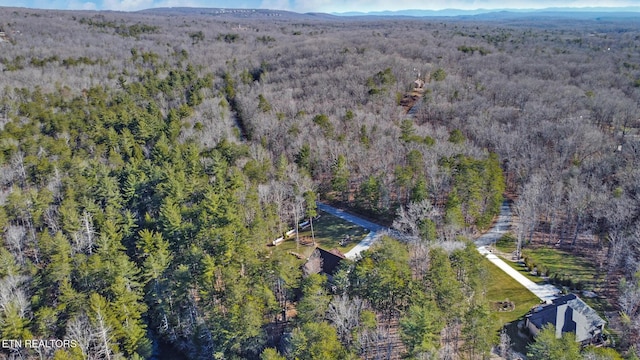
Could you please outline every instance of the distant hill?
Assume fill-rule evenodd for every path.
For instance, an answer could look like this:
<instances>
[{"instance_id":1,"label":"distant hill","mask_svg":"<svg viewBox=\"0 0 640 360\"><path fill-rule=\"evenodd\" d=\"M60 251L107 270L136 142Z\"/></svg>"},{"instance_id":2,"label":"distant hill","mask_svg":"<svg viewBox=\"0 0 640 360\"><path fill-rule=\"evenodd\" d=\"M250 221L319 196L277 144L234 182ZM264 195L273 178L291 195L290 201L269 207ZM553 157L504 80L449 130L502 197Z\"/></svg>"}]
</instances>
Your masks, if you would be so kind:
<instances>
[{"instance_id":1,"label":"distant hill","mask_svg":"<svg viewBox=\"0 0 640 360\"><path fill-rule=\"evenodd\" d=\"M605 11L602 9L597 10L561 9L549 9L534 11L503 11L486 13L470 16L468 16L478 20L491 20L528 19L562 19L585 20L601 20L624 19L637 19L640 15L640 8L633 11L631 8L627 11ZM458 16L462 18L467 16Z\"/></svg>"},{"instance_id":2,"label":"distant hill","mask_svg":"<svg viewBox=\"0 0 640 360\"><path fill-rule=\"evenodd\" d=\"M164 7L162 8L156 8L141 10L137 13L161 15L174 15L191 16L195 15L240 18L248 19L251 18L272 18L297 19L322 19L339 18L333 14L317 13L299 13L281 10L261 9L240 9L218 8L202 8L180 7Z\"/></svg>"},{"instance_id":3,"label":"distant hill","mask_svg":"<svg viewBox=\"0 0 640 360\"><path fill-rule=\"evenodd\" d=\"M536 9L487 9L465 10L458 9L426 10L411 9L396 11L364 12L331 13L337 16L367 16L386 17L390 16L405 17L473 17L480 20L520 18L525 17L567 17L577 19L620 18L637 18L640 14L640 7L625 7L617 8L596 7L592 8L558 8Z\"/></svg>"},{"instance_id":4,"label":"distant hill","mask_svg":"<svg viewBox=\"0 0 640 360\"><path fill-rule=\"evenodd\" d=\"M457 20L496 21L523 20L545 20L562 19L585 20L632 20L640 17L640 7L612 8L559 8L537 9L487 9L465 10L458 9L428 10L411 9L396 11L362 12L328 13L298 13L290 11L265 9L196 8L186 7L164 7L141 10L137 12L144 14L194 16L192 15L211 16L241 19L264 18L276 18L296 20L332 20L348 18L368 19L391 18L417 18L446 17Z\"/></svg>"},{"instance_id":5,"label":"distant hill","mask_svg":"<svg viewBox=\"0 0 640 360\"><path fill-rule=\"evenodd\" d=\"M473 10L448 9L440 10L430 10L408 9L407 10L391 11L363 12L355 12L333 13L333 15L342 16L399 16L403 17L407 16L414 17L423 17L446 16L448 17L466 15L474 15L495 12L496 10L481 9Z\"/></svg>"}]
</instances>

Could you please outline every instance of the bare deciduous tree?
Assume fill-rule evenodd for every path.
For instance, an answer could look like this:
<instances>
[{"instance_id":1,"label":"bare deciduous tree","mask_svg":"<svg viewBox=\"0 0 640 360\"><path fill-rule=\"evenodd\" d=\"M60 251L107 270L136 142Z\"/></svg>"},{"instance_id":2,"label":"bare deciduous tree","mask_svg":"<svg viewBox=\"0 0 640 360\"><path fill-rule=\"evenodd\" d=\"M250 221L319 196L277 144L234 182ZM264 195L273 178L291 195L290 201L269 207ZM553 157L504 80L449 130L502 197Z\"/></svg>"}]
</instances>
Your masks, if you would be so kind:
<instances>
[{"instance_id":1,"label":"bare deciduous tree","mask_svg":"<svg viewBox=\"0 0 640 360\"><path fill-rule=\"evenodd\" d=\"M5 238L10 251L13 253L16 259L20 264L24 264L25 259L26 241L26 235L27 233L23 226L10 225L5 232Z\"/></svg>"},{"instance_id":2,"label":"bare deciduous tree","mask_svg":"<svg viewBox=\"0 0 640 360\"><path fill-rule=\"evenodd\" d=\"M505 329L504 328L500 331L499 342L499 343L496 350L497 350L498 355L502 358L508 360L510 360L512 355L511 344L511 340Z\"/></svg>"},{"instance_id":3,"label":"bare deciduous tree","mask_svg":"<svg viewBox=\"0 0 640 360\"><path fill-rule=\"evenodd\" d=\"M417 203L410 203L406 210L402 206L398 208L397 214L392 226L396 229L402 232L410 235L414 237L420 237L420 223L425 220L434 220L439 213L428 200L423 200Z\"/></svg>"},{"instance_id":4,"label":"bare deciduous tree","mask_svg":"<svg viewBox=\"0 0 640 360\"><path fill-rule=\"evenodd\" d=\"M326 318L333 324L336 329L338 336L342 343L348 346L352 345L353 341L352 337L354 329L360 325L360 315L362 310L368 307L366 301L358 297L349 298L347 294L336 296L334 296L327 309Z\"/></svg>"}]
</instances>

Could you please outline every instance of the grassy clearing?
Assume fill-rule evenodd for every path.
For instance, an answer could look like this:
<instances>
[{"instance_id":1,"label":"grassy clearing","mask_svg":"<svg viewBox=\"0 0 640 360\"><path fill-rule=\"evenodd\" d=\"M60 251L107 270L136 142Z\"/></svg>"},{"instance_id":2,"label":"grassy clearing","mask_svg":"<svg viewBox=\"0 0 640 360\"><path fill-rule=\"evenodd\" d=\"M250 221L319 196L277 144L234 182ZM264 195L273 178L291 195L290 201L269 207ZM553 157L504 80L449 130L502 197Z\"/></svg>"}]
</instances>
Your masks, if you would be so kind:
<instances>
[{"instance_id":1,"label":"grassy clearing","mask_svg":"<svg viewBox=\"0 0 640 360\"><path fill-rule=\"evenodd\" d=\"M591 298L582 297L581 299L588 305L594 309L604 319L606 319L606 313L615 310L615 308L610 300L603 297Z\"/></svg>"},{"instance_id":2,"label":"grassy clearing","mask_svg":"<svg viewBox=\"0 0 640 360\"><path fill-rule=\"evenodd\" d=\"M515 310L508 312L493 311L497 320L496 332L506 324L515 321L524 315L534 306L540 304L540 299L504 272L487 260L486 261L489 272L489 278L487 290L487 299L491 302L503 301L508 300L515 304Z\"/></svg>"},{"instance_id":3,"label":"grassy clearing","mask_svg":"<svg viewBox=\"0 0 640 360\"><path fill-rule=\"evenodd\" d=\"M522 251L523 258L527 258L530 263L535 265L547 272L549 277L556 277L559 279L571 280L572 284L580 284L577 288L592 290L597 288L600 280L597 276L597 269L594 263L588 259L583 258L562 250L551 247L540 247L538 248L524 248ZM496 245L496 249L505 254L512 254L515 250L516 246L514 236L506 236L497 241ZM506 261L513 267L533 281L537 283L544 282L541 278L532 275L522 266L512 262Z\"/></svg>"},{"instance_id":4,"label":"grassy clearing","mask_svg":"<svg viewBox=\"0 0 640 360\"><path fill-rule=\"evenodd\" d=\"M529 258L532 263L543 266L549 270L549 277L557 276L559 278L564 278L569 279L574 283L582 283L585 289L593 289L597 282L595 275L597 270L593 263L586 259L578 257L564 251L552 248L539 248L535 249L524 249L523 256Z\"/></svg>"},{"instance_id":5,"label":"grassy clearing","mask_svg":"<svg viewBox=\"0 0 640 360\"><path fill-rule=\"evenodd\" d=\"M514 253L516 249L515 240L511 235L503 237L496 242L495 246L497 253L507 264L527 278L535 283L541 284L546 281L541 277L533 275L527 270L521 262L514 262L512 258Z\"/></svg>"},{"instance_id":6,"label":"grassy clearing","mask_svg":"<svg viewBox=\"0 0 640 360\"><path fill-rule=\"evenodd\" d=\"M316 219L313 224L316 244L325 249L331 249L336 248L343 253L348 252L368 234L368 231L361 227L319 210L320 218ZM314 249L312 245L297 245L295 234L283 243L274 248L274 253L284 252L285 253L292 251L308 257ZM307 227L305 230L298 233L302 243L310 242L312 238L311 229ZM351 240L343 246L340 245L340 241L348 235Z\"/></svg>"},{"instance_id":7,"label":"grassy clearing","mask_svg":"<svg viewBox=\"0 0 640 360\"><path fill-rule=\"evenodd\" d=\"M495 244L496 249L504 253L511 254L515 252L516 248L515 237L510 233L500 238Z\"/></svg>"},{"instance_id":8,"label":"grassy clearing","mask_svg":"<svg viewBox=\"0 0 640 360\"><path fill-rule=\"evenodd\" d=\"M603 286L604 277L598 277L598 270L595 264L589 260L559 249L542 247L540 248L525 248L522 255L528 257L530 262L541 266L547 270L550 277L557 276L557 279L566 279L555 284L559 289L565 288L565 291L588 290L594 290L597 292ZM512 267L531 280L537 283L542 283L545 281L542 277L534 276L522 265L508 260L507 257L515 251L516 247L514 238L506 236L496 242L496 249L503 254L503 259ZM613 306L609 300L601 297L593 298L581 297L585 302L595 310L604 318L605 313L613 310ZM570 285L567 280L572 280Z\"/></svg>"}]
</instances>

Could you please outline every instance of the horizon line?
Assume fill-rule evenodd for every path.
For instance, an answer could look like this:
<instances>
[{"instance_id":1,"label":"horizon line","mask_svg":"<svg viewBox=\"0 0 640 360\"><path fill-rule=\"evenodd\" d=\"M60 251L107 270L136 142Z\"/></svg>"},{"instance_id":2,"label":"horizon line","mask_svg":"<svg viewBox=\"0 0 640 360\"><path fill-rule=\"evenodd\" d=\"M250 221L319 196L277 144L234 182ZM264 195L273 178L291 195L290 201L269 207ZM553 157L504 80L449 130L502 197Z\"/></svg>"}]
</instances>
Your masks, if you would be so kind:
<instances>
[{"instance_id":1,"label":"horizon line","mask_svg":"<svg viewBox=\"0 0 640 360\"><path fill-rule=\"evenodd\" d=\"M388 16L411 16L403 13L415 12L436 13L454 12L463 13L483 13L506 12L548 12L552 11L569 12L573 11L578 12L618 12L622 11L629 12L640 12L640 5L636 6L566 6L535 8L528 7L524 8L511 7L466 9L458 8L430 9L410 8L395 10L348 11L343 11L339 12L335 11L329 12L317 11L301 12L293 10L283 9L252 7L219 7L197 6L159 6L136 10L89 9L75 9L43 8L23 6L10 6L0 5L0 8L40 10L48 11L52 10L57 11L82 11L105 12L122 12L131 13L140 12L157 9L209 9L232 10L248 10L279 11L300 14L322 14L338 16L351 16L366 15L373 16L382 14Z\"/></svg>"}]
</instances>

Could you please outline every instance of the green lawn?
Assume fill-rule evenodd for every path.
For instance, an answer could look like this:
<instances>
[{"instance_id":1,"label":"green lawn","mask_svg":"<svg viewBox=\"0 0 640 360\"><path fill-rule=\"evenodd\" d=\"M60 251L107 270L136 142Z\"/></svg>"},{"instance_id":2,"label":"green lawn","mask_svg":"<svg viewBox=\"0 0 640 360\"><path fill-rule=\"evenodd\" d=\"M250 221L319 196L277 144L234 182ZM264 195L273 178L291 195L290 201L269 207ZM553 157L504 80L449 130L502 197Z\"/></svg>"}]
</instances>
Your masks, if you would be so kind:
<instances>
[{"instance_id":1,"label":"green lawn","mask_svg":"<svg viewBox=\"0 0 640 360\"><path fill-rule=\"evenodd\" d=\"M495 248L504 253L512 254L516 249L516 245L514 235L510 233L506 234L495 243Z\"/></svg>"},{"instance_id":2,"label":"green lawn","mask_svg":"<svg viewBox=\"0 0 640 360\"><path fill-rule=\"evenodd\" d=\"M594 290L597 294L604 285L604 276L597 277L598 271L596 266L593 262L558 249L550 248L539 248L537 249L527 249L523 252L524 256L528 256L535 264L542 264L549 269L551 277L557 274L558 279L570 279L573 285L570 289L585 290ZM589 298L581 297L585 302L594 309L604 318L605 312L613 310L611 302L603 298ZM560 288L562 285L555 285Z\"/></svg>"},{"instance_id":3,"label":"green lawn","mask_svg":"<svg viewBox=\"0 0 640 360\"><path fill-rule=\"evenodd\" d=\"M492 302L509 300L515 304L515 310L508 312L494 311L493 313L498 320L496 330L497 332L505 324L515 321L524 315L534 306L540 304L540 299L504 272L487 260L486 261L489 272L489 280L487 290L487 299Z\"/></svg>"},{"instance_id":4,"label":"green lawn","mask_svg":"<svg viewBox=\"0 0 640 360\"><path fill-rule=\"evenodd\" d=\"M336 248L344 254L350 250L365 237L368 232L363 228L322 211L318 211L321 217L313 221L313 225L316 244L321 247L328 250ZM295 234L273 249L275 253L292 251L308 257L313 250L313 245L307 245L297 244ZM310 242L312 238L311 229L307 228L299 233L299 237L303 242ZM343 246L340 245L340 241L348 235L351 240Z\"/></svg>"},{"instance_id":5,"label":"green lawn","mask_svg":"<svg viewBox=\"0 0 640 360\"><path fill-rule=\"evenodd\" d=\"M509 234L509 236L505 236L500 239L496 242L495 247L498 251L498 255L508 264L513 268L519 272L530 280L536 283L543 283L546 281L544 279L538 276L533 275L526 269L522 263L516 262L513 261L512 256L516 249L515 240L512 236L514 235Z\"/></svg>"},{"instance_id":6,"label":"green lawn","mask_svg":"<svg viewBox=\"0 0 640 360\"><path fill-rule=\"evenodd\" d=\"M553 248L524 248L522 251L523 255L529 258L532 263L539 264L548 269L551 277L555 274L560 278L571 279L572 283L580 282L580 289L598 291L603 285L604 278L597 276L598 271L596 265L588 260L567 252L551 247ZM613 310L611 302L604 298L591 298L581 297L585 302L599 313L604 319L604 314L608 311ZM505 254L512 254L516 247L514 238L504 237L496 242L496 249ZM545 282L543 278L531 275L522 265L503 259L512 267L528 278L537 283ZM560 289L563 285L555 285Z\"/></svg>"},{"instance_id":7,"label":"green lawn","mask_svg":"<svg viewBox=\"0 0 640 360\"><path fill-rule=\"evenodd\" d=\"M530 262L548 269L550 278L555 275L559 278L571 279L573 283L578 282L582 283L584 289L591 289L597 288L601 279L597 278L597 269L594 263L589 260L561 250L551 247L531 248L525 247L522 251L522 256L528 258ZM496 243L496 249L506 254L512 254L515 250L515 242L514 238L505 236ZM540 278L532 275L521 266L515 263L508 261L510 265L518 270L533 281L538 283L544 281Z\"/></svg>"},{"instance_id":8,"label":"green lawn","mask_svg":"<svg viewBox=\"0 0 640 360\"><path fill-rule=\"evenodd\" d=\"M529 258L533 263L541 265L549 269L549 276L553 276L557 274L559 278L566 278L571 279L574 283L579 282L583 283L585 289L593 289L597 284L598 280L595 276L597 269L591 261L560 250L552 248L547 248L527 249L523 250L523 255Z\"/></svg>"}]
</instances>

